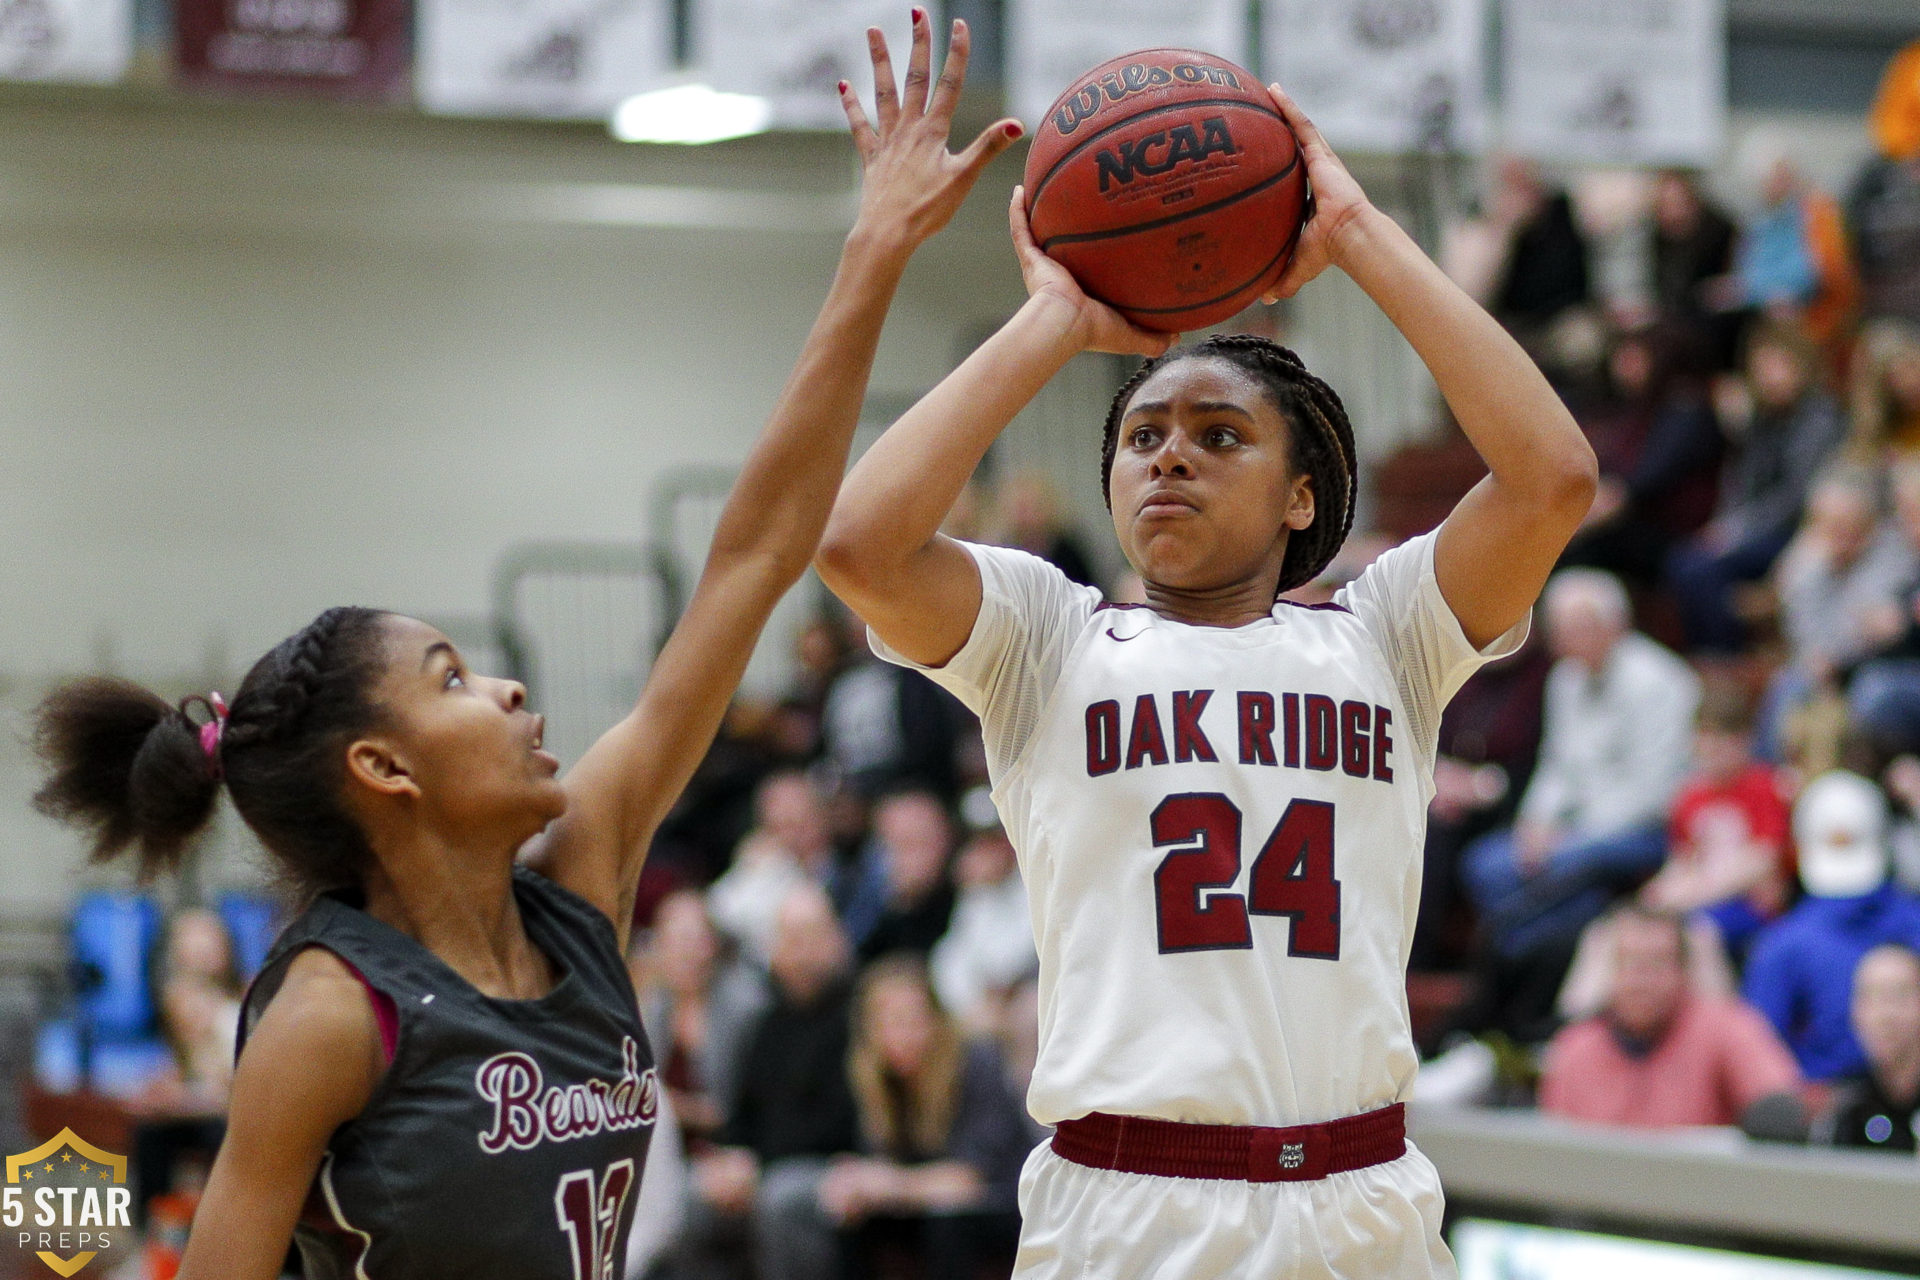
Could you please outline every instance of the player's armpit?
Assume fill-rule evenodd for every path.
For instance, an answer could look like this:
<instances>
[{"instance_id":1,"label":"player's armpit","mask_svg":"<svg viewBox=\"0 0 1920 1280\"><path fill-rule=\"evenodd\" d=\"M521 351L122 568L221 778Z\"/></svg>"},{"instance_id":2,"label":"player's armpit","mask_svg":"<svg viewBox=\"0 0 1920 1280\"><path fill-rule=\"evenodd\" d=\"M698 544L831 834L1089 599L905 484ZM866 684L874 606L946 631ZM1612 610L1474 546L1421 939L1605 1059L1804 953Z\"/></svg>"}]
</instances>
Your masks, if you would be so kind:
<instances>
[{"instance_id":1,"label":"player's armpit","mask_svg":"<svg viewBox=\"0 0 1920 1280\"><path fill-rule=\"evenodd\" d=\"M226 1133L196 1216L180 1273L181 1280L274 1280L280 1273L294 1229L333 1131L365 1109L384 1070L379 1030L366 989L336 956L315 947L294 957L283 985L251 1033L235 1071Z\"/></svg>"}]
</instances>

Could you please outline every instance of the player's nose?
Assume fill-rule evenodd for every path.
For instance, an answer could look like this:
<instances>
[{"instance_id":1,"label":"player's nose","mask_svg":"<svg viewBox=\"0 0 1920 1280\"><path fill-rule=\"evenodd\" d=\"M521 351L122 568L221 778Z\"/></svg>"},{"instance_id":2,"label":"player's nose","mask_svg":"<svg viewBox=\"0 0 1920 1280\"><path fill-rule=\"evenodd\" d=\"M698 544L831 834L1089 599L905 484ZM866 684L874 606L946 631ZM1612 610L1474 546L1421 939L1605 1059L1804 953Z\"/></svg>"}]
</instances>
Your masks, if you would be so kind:
<instances>
[{"instance_id":1,"label":"player's nose","mask_svg":"<svg viewBox=\"0 0 1920 1280\"><path fill-rule=\"evenodd\" d=\"M1156 478L1168 476L1190 477L1193 473L1188 443L1180 432L1169 432L1159 449L1154 452L1149 461L1150 475Z\"/></svg>"}]
</instances>

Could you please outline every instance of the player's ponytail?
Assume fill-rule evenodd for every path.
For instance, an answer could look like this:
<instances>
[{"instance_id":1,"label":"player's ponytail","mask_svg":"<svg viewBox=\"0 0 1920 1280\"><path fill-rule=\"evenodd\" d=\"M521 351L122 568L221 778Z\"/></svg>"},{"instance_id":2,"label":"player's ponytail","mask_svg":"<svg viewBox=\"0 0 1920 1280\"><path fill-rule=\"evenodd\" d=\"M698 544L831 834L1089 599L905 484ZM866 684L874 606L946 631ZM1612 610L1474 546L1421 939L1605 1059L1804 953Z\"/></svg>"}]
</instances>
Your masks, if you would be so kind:
<instances>
[{"instance_id":1,"label":"player's ponytail","mask_svg":"<svg viewBox=\"0 0 1920 1280\"><path fill-rule=\"evenodd\" d=\"M39 811L82 828L92 835L91 858L101 862L135 850L142 878L173 867L211 817L219 785L217 758L203 748L201 732L188 710L197 699L175 706L139 685L120 679L86 678L61 686L42 703L37 713L36 745L50 772L33 800Z\"/></svg>"},{"instance_id":2,"label":"player's ponytail","mask_svg":"<svg viewBox=\"0 0 1920 1280\"><path fill-rule=\"evenodd\" d=\"M1289 424L1291 460L1296 472L1311 477L1316 511L1311 525L1290 535L1276 595L1309 583L1333 560L1350 531L1357 499L1357 460L1351 424L1336 392L1326 383L1309 372L1294 351L1253 334L1214 335L1196 344L1176 348L1143 364L1115 395L1105 423L1101 463L1101 491L1111 507L1110 480L1121 420L1138 388L1156 371L1183 359L1214 358L1226 360L1256 377L1267 390Z\"/></svg>"},{"instance_id":3,"label":"player's ponytail","mask_svg":"<svg viewBox=\"0 0 1920 1280\"><path fill-rule=\"evenodd\" d=\"M128 681L92 677L63 685L41 704L36 738L49 775L34 800L41 811L90 832L93 858L106 861L135 848L143 875L173 868L206 825L223 781L238 813L271 853L296 897L357 884L373 860L372 848L344 801L344 746L383 721L374 690L384 666L381 611L346 607L327 610L260 659L237 690L230 715L215 695L190 698L176 706Z\"/></svg>"}]
</instances>

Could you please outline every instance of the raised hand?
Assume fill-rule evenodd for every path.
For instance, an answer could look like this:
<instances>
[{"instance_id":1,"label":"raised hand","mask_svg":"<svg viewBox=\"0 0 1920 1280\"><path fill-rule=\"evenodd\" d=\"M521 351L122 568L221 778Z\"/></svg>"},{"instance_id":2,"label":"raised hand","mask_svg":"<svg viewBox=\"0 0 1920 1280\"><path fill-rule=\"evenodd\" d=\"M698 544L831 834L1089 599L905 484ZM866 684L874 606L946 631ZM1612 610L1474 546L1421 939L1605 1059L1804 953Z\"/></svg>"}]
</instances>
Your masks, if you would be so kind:
<instances>
[{"instance_id":1,"label":"raised hand","mask_svg":"<svg viewBox=\"0 0 1920 1280\"><path fill-rule=\"evenodd\" d=\"M885 36L877 27L867 30L875 82L874 114L871 120L847 81L839 84L841 100L864 171L857 224L879 234L898 235L908 249L918 245L946 225L986 165L1024 132L1018 121L1007 117L990 125L957 155L947 150L951 121L960 98L970 51L970 33L964 21L954 20L942 72L929 97L931 50L930 22L926 10L914 8L911 50L904 85L897 87Z\"/></svg>"},{"instance_id":2,"label":"raised hand","mask_svg":"<svg viewBox=\"0 0 1920 1280\"><path fill-rule=\"evenodd\" d=\"M1088 297L1068 270L1041 250L1032 233L1026 213L1024 188L1015 186L1009 210L1010 231L1029 297L1050 299L1070 310L1082 349L1155 357L1171 347L1175 335L1150 331L1135 326L1110 307Z\"/></svg>"},{"instance_id":3,"label":"raised hand","mask_svg":"<svg viewBox=\"0 0 1920 1280\"><path fill-rule=\"evenodd\" d=\"M1303 228L1290 265L1274 289L1263 299L1268 302L1288 297L1339 259L1339 245L1343 231L1360 215L1371 207L1366 195L1308 117L1276 83L1267 87L1275 105L1297 138L1312 192L1311 216Z\"/></svg>"}]
</instances>

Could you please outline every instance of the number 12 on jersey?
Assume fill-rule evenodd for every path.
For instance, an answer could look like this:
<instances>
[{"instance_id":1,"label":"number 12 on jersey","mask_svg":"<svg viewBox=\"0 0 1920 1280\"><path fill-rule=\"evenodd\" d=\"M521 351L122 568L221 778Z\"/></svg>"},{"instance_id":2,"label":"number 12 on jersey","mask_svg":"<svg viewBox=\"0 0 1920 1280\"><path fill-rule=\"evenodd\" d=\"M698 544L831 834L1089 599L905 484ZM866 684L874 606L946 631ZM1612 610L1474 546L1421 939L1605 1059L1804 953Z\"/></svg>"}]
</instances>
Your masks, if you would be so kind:
<instances>
[{"instance_id":1,"label":"number 12 on jersey","mask_svg":"<svg viewBox=\"0 0 1920 1280\"><path fill-rule=\"evenodd\" d=\"M1341 886L1335 875L1335 806L1323 801L1293 799L1255 858L1245 897L1231 890L1242 863L1242 814L1230 799L1219 793L1179 793L1165 798L1150 815L1151 832L1155 848L1173 847L1154 872L1159 952L1165 953L1252 948L1250 914L1290 918L1288 956L1332 960L1339 959Z\"/></svg>"},{"instance_id":2,"label":"number 12 on jersey","mask_svg":"<svg viewBox=\"0 0 1920 1280\"><path fill-rule=\"evenodd\" d=\"M556 1216L568 1240L573 1266L574 1280L622 1280L613 1266L619 1255L617 1234L625 1202L634 1182L635 1169L633 1159L623 1159L610 1164L599 1179L592 1168L572 1171L559 1180L554 1197Z\"/></svg>"}]
</instances>

